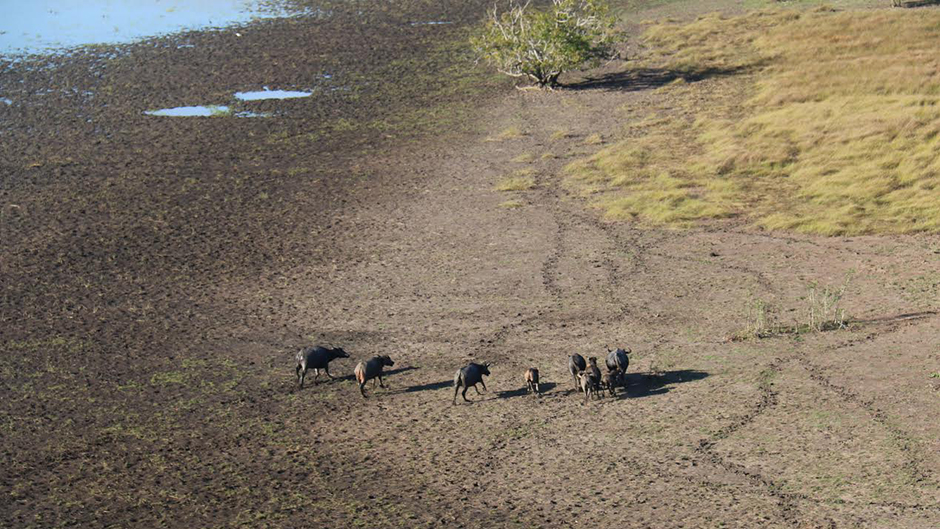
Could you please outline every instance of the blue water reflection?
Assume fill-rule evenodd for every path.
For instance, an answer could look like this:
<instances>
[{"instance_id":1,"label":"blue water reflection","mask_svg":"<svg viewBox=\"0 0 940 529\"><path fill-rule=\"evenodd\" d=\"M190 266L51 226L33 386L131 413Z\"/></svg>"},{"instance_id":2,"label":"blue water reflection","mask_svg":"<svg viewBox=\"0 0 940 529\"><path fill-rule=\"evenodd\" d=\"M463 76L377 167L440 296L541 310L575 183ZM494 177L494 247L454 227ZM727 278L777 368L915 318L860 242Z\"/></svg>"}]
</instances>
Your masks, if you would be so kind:
<instances>
[{"instance_id":1,"label":"blue water reflection","mask_svg":"<svg viewBox=\"0 0 940 529\"><path fill-rule=\"evenodd\" d=\"M143 38L186 30L237 25L261 18L316 14L323 17L324 12L292 9L287 0L17 0L0 0L3 15L0 19L0 54L11 55L42 53L90 44L126 43Z\"/></svg>"},{"instance_id":2,"label":"blue water reflection","mask_svg":"<svg viewBox=\"0 0 940 529\"><path fill-rule=\"evenodd\" d=\"M266 86L263 90L259 91L237 92L234 94L235 98L245 101L251 101L273 99L285 99L307 97L312 95L312 92L304 91L269 90Z\"/></svg>"},{"instance_id":3,"label":"blue water reflection","mask_svg":"<svg viewBox=\"0 0 940 529\"><path fill-rule=\"evenodd\" d=\"M148 115L159 116L190 117L206 117L227 116L231 114L231 110L228 106L214 105L208 105L206 106L190 106L170 108L143 112Z\"/></svg>"}]
</instances>

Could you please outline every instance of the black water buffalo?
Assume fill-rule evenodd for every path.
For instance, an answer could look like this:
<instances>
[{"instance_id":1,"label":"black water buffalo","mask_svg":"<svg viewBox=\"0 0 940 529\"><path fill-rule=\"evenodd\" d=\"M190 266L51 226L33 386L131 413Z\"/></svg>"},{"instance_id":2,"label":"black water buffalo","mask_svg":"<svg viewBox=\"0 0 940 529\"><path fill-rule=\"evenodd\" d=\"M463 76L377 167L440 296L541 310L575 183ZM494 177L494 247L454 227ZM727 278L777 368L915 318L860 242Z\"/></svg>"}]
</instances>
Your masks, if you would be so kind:
<instances>
[{"instance_id":1,"label":"black water buffalo","mask_svg":"<svg viewBox=\"0 0 940 529\"><path fill-rule=\"evenodd\" d=\"M601 372L597 365L597 357L591 357L588 361L588 365L585 371L591 374L591 377L595 384L595 390L597 390L601 381Z\"/></svg>"},{"instance_id":2,"label":"black water buffalo","mask_svg":"<svg viewBox=\"0 0 940 529\"><path fill-rule=\"evenodd\" d=\"M601 382L602 387L607 389L611 396L616 396L616 387L623 385L621 374L616 369L603 374Z\"/></svg>"},{"instance_id":3,"label":"black water buffalo","mask_svg":"<svg viewBox=\"0 0 940 529\"><path fill-rule=\"evenodd\" d=\"M376 356L367 361L358 363L355 369L356 381L358 381L361 394L365 398L364 386L368 380L373 380L373 389L375 385L375 379L378 379L381 387L385 388L382 376L384 366L393 367L394 363L387 354L382 356Z\"/></svg>"},{"instance_id":4,"label":"black water buffalo","mask_svg":"<svg viewBox=\"0 0 940 529\"><path fill-rule=\"evenodd\" d=\"M319 371L322 369L330 379L335 378L328 371L329 362L337 358L348 358L350 355L341 348L330 349L319 346L314 346L301 349L296 355L297 366L295 370L301 389L303 386L307 369L314 369L315 373L314 384L319 375Z\"/></svg>"},{"instance_id":5,"label":"black water buffalo","mask_svg":"<svg viewBox=\"0 0 940 529\"><path fill-rule=\"evenodd\" d=\"M622 375L626 373L629 363L629 359L628 355L631 351L629 349L625 350L619 348L613 351L608 348L608 354L606 358L606 366L609 371L617 371Z\"/></svg>"},{"instance_id":6,"label":"black water buffalo","mask_svg":"<svg viewBox=\"0 0 940 529\"><path fill-rule=\"evenodd\" d=\"M472 386L476 390L477 394L481 394L476 385L481 384L486 392L486 387L483 379L483 375L490 375L489 364L481 364L471 363L457 371L454 381L455 389L453 404L456 404L456 397L461 387L463 388L462 396L464 401L471 402L466 396L467 389Z\"/></svg>"},{"instance_id":7,"label":"black water buffalo","mask_svg":"<svg viewBox=\"0 0 940 529\"><path fill-rule=\"evenodd\" d=\"M582 388L579 382L578 374L585 370L587 366L585 359L579 354L576 353L568 357L568 369L572 376L573 377L576 389Z\"/></svg>"}]
</instances>

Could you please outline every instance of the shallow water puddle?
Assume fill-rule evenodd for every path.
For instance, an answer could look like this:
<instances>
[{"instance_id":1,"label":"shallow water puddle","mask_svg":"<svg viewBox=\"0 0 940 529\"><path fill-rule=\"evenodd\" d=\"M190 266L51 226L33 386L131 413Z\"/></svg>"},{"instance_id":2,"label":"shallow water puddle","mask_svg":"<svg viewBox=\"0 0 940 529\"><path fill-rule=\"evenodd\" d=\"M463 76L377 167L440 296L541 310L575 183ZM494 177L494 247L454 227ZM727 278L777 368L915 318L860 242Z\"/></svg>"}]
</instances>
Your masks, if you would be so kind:
<instances>
[{"instance_id":1,"label":"shallow water puddle","mask_svg":"<svg viewBox=\"0 0 940 529\"><path fill-rule=\"evenodd\" d=\"M0 20L0 55L44 53L88 44L125 43L148 37L188 30L224 27L247 23L255 19L297 16L328 16L329 12L291 7L291 2L284 0L40 0L16 2L11 1Z\"/></svg>"},{"instance_id":2,"label":"shallow water puddle","mask_svg":"<svg viewBox=\"0 0 940 529\"><path fill-rule=\"evenodd\" d=\"M234 97L243 101L250 101L274 99L285 99L307 97L312 95L312 92L304 91L269 90L266 86L262 91L235 92Z\"/></svg>"},{"instance_id":3,"label":"shallow water puddle","mask_svg":"<svg viewBox=\"0 0 940 529\"><path fill-rule=\"evenodd\" d=\"M148 115L159 116L188 117L202 117L225 116L231 115L231 109L226 106L208 105L210 106L190 106L170 108L143 112Z\"/></svg>"},{"instance_id":4,"label":"shallow water puddle","mask_svg":"<svg viewBox=\"0 0 940 529\"><path fill-rule=\"evenodd\" d=\"M0 103L3 103L7 105L12 105L13 103L13 101L7 98L0 98Z\"/></svg>"},{"instance_id":5,"label":"shallow water puddle","mask_svg":"<svg viewBox=\"0 0 940 529\"><path fill-rule=\"evenodd\" d=\"M261 113L249 111L245 111L233 112L230 107L222 105L207 105L203 106L190 106L178 107L156 110L145 111L144 114L153 116L176 117L222 117L231 116L244 118L267 117L271 117L271 113Z\"/></svg>"}]
</instances>

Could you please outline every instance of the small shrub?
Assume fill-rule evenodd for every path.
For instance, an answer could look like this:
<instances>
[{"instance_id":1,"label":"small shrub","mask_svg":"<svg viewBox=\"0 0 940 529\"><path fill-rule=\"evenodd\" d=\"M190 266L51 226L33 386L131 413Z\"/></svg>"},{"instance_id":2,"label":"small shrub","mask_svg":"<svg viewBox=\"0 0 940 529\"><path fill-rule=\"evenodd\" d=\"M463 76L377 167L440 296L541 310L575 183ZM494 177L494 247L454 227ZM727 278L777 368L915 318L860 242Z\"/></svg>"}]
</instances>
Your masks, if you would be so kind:
<instances>
[{"instance_id":1,"label":"small shrub","mask_svg":"<svg viewBox=\"0 0 940 529\"><path fill-rule=\"evenodd\" d=\"M736 333L732 336L732 341L741 341L753 338L763 339L784 331L784 329L778 322L771 305L762 299L758 298L749 298L744 305L744 329Z\"/></svg>"},{"instance_id":2,"label":"small shrub","mask_svg":"<svg viewBox=\"0 0 940 529\"><path fill-rule=\"evenodd\" d=\"M846 276L842 284L837 287L826 286L821 288L816 282L811 283L806 299L807 303L806 314L808 331L819 332L844 328L846 324L846 316L845 309L841 308L840 304L854 272L850 271Z\"/></svg>"},{"instance_id":3,"label":"small shrub","mask_svg":"<svg viewBox=\"0 0 940 529\"><path fill-rule=\"evenodd\" d=\"M588 65L597 65L600 60L615 57L613 45L617 38L614 28L614 17L610 15L607 3L603 0L555 0L545 9L531 8L531 1L522 4L515 0L509 0L502 11L495 5L483 28L471 38L471 45L480 58L492 64L499 72L515 77L526 77L540 87L555 87L562 72Z\"/></svg>"}]
</instances>

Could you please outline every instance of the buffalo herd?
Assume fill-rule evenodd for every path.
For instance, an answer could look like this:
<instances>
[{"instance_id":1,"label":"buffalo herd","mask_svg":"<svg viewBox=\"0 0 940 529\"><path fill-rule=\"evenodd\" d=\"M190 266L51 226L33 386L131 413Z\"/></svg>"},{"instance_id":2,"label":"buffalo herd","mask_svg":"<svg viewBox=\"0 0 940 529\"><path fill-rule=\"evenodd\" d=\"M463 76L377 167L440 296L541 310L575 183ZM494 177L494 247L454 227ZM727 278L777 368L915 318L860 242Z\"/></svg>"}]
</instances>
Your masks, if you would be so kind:
<instances>
[{"instance_id":1,"label":"buffalo herd","mask_svg":"<svg viewBox=\"0 0 940 529\"><path fill-rule=\"evenodd\" d=\"M619 348L612 350L608 348L608 353L605 359L606 372L602 373L598 366L596 357L591 357L586 360L582 355L575 353L568 357L568 370L574 382L575 390L585 393L585 403L594 398L600 398L606 392L615 397L618 388L626 388L626 373L629 363L630 349ZM314 369L314 384L322 371L331 379L335 378L329 372L329 362L339 358L349 358L349 354L343 349L314 346L301 349L296 354L296 374L299 386L303 388L306 374L309 369ZM457 371L454 378L454 389L453 404L457 404L457 396L459 392L464 401L471 402L466 395L468 388L473 387L477 394L481 394L478 384L486 391L486 385L483 377L490 375L489 364L481 364L472 362ZM355 378L359 385L360 394L366 399L365 385L370 379L374 390L376 379L382 388L386 387L383 380L383 368L395 366L393 361L388 355L380 355L358 363L354 370ZM525 392L541 395L539 380L539 370L533 366L524 371Z\"/></svg>"}]
</instances>

